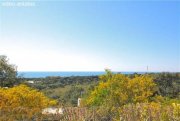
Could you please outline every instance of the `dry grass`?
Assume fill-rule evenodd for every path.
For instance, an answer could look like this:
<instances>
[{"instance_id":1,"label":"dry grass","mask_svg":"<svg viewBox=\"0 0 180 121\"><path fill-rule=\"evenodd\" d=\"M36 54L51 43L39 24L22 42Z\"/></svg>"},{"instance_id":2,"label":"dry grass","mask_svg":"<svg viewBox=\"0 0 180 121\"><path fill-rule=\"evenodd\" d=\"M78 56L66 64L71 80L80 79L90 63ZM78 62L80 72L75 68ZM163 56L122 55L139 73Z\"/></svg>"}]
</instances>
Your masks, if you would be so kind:
<instances>
[{"instance_id":1,"label":"dry grass","mask_svg":"<svg viewBox=\"0 0 180 121\"><path fill-rule=\"evenodd\" d=\"M1 110L0 113L0 121L12 121L16 120L25 121L23 120L32 121L32 120L37 121L48 120L48 121L52 120L63 121L180 121L180 106L179 104L167 105L163 105L156 103L141 103L137 104L132 104L126 105L122 107L117 108L113 108L116 110L112 111L106 110L109 108L103 107L92 107L88 108L84 107L68 107L64 108L64 110L63 114L55 114L43 115L40 113L34 113L36 111L33 109L24 109L20 108L15 110L7 110L5 111ZM33 113L29 113L32 112L34 112Z\"/></svg>"}]
</instances>

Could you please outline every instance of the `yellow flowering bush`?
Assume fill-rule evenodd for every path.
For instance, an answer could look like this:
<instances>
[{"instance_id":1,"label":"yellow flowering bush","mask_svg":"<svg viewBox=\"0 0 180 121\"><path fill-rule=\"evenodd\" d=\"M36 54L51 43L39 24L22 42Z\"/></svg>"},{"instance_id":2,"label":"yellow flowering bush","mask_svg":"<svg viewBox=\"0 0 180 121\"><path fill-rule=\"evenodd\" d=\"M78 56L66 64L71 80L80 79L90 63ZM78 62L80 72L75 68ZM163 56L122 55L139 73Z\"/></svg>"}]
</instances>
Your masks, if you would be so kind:
<instances>
[{"instance_id":1,"label":"yellow flowering bush","mask_svg":"<svg viewBox=\"0 0 180 121\"><path fill-rule=\"evenodd\" d=\"M174 118L175 117L179 117L179 118L176 118L180 120L180 109L180 104L174 103L172 103L173 109Z\"/></svg>"},{"instance_id":2,"label":"yellow flowering bush","mask_svg":"<svg viewBox=\"0 0 180 121\"><path fill-rule=\"evenodd\" d=\"M136 76L136 77L131 79L126 76L122 74L113 74L107 73L109 74L103 75L100 78L101 82L99 84L90 94L86 101L87 103L87 105L93 105L98 106L107 105L112 107L113 106L121 106L128 103L147 102L148 102L150 98L153 94L155 91L156 86L152 79L153 78L148 75L146 75Z\"/></svg>"},{"instance_id":3,"label":"yellow flowering bush","mask_svg":"<svg viewBox=\"0 0 180 121\"><path fill-rule=\"evenodd\" d=\"M54 101L56 100L52 100L48 98L42 93L25 85L20 85L15 87L4 89L6 88L0 88L0 120L5 119L8 117L9 120L11 118L9 117L16 119L32 118L35 114L41 113L41 110L46 107L54 105L58 102Z\"/></svg>"}]
</instances>

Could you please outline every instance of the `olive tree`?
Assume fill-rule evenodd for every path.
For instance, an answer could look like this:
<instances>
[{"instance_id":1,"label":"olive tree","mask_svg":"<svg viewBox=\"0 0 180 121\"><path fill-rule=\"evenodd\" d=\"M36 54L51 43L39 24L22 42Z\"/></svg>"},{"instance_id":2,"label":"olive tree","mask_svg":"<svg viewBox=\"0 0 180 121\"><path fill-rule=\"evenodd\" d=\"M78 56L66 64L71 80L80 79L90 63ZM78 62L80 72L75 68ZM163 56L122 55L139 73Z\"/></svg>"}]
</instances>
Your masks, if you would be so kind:
<instances>
[{"instance_id":1,"label":"olive tree","mask_svg":"<svg viewBox=\"0 0 180 121\"><path fill-rule=\"evenodd\" d=\"M17 67L15 65L9 64L7 56L1 55L0 56L0 86L2 87L6 86L8 87L13 86L16 80L17 74Z\"/></svg>"}]
</instances>

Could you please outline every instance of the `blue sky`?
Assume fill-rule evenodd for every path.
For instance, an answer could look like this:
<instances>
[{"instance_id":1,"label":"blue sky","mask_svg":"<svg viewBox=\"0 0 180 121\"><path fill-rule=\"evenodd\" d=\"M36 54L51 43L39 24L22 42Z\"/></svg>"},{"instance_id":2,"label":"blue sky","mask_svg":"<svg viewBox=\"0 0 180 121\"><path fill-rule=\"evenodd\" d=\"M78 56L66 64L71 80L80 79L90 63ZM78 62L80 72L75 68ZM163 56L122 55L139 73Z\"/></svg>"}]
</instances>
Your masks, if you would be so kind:
<instances>
[{"instance_id":1,"label":"blue sky","mask_svg":"<svg viewBox=\"0 0 180 121\"><path fill-rule=\"evenodd\" d=\"M109 68L114 71L146 71L147 66L149 67L149 71L180 71L180 2L161 1L147 2L138 1L133 2L117 1L112 2L108 1L88 1L84 2L80 1L60 1L52 2L34 1L32 6L17 6L18 2L14 2L15 5L8 6L3 2L1 2L0 11L0 54L5 54L10 58L10 62L17 65L19 71L102 71L106 68Z\"/></svg>"}]
</instances>

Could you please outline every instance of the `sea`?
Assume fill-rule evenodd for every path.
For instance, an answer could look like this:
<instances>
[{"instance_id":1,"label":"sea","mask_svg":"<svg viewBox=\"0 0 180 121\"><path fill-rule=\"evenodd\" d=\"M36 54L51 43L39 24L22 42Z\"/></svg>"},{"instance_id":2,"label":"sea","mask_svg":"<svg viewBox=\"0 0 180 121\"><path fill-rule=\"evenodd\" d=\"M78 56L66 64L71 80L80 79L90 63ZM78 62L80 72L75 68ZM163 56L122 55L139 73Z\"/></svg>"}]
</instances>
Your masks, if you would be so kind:
<instances>
[{"instance_id":1,"label":"sea","mask_svg":"<svg viewBox=\"0 0 180 121\"><path fill-rule=\"evenodd\" d=\"M78 71L74 72L62 72L64 71L58 72L34 72L36 71L30 72L24 72L20 71L22 72L18 72L18 76L20 77L29 78L44 78L50 76L59 76L63 77L76 76L97 76L105 74L105 72L101 71L103 72L76 72ZM134 72L112 72L115 73L130 74L136 73ZM144 72L137 72L140 73L146 73Z\"/></svg>"}]
</instances>

